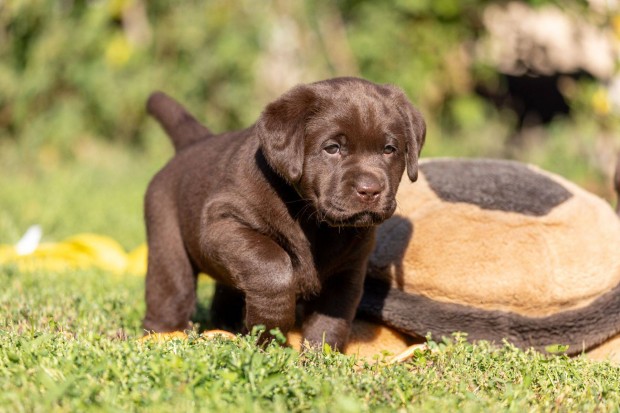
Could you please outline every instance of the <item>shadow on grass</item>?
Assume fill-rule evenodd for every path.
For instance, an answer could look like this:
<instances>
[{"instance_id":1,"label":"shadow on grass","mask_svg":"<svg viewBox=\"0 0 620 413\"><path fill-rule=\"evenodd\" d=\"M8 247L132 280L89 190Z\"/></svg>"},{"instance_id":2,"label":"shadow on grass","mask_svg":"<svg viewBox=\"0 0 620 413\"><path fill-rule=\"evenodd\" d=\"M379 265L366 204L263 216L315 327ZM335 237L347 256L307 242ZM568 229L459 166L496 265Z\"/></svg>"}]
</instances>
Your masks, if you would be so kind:
<instances>
[{"instance_id":1,"label":"shadow on grass","mask_svg":"<svg viewBox=\"0 0 620 413\"><path fill-rule=\"evenodd\" d=\"M191 318L192 323L198 326L198 332L202 333L205 331L210 330L215 328L211 320L210 305L210 299L208 303L197 303L195 312Z\"/></svg>"}]
</instances>

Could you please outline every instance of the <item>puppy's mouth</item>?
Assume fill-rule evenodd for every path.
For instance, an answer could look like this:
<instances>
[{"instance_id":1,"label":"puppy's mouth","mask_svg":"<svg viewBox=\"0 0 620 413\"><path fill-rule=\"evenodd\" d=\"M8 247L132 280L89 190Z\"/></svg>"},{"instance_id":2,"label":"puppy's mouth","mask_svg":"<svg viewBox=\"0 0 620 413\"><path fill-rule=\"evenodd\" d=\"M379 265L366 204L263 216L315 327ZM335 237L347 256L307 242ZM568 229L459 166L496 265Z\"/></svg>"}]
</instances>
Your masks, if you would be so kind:
<instances>
[{"instance_id":1,"label":"puppy's mouth","mask_svg":"<svg viewBox=\"0 0 620 413\"><path fill-rule=\"evenodd\" d=\"M363 211L352 215L347 217L335 217L325 216L325 222L329 225L333 227L367 227L377 225L383 222L385 218L379 214L374 212Z\"/></svg>"},{"instance_id":2,"label":"puppy's mouth","mask_svg":"<svg viewBox=\"0 0 620 413\"><path fill-rule=\"evenodd\" d=\"M321 209L322 212L319 215L322 221L333 227L368 227L378 225L392 216L395 210L395 201L391 205L377 210L366 210L351 212L345 208L340 207L335 205L331 205Z\"/></svg>"}]
</instances>

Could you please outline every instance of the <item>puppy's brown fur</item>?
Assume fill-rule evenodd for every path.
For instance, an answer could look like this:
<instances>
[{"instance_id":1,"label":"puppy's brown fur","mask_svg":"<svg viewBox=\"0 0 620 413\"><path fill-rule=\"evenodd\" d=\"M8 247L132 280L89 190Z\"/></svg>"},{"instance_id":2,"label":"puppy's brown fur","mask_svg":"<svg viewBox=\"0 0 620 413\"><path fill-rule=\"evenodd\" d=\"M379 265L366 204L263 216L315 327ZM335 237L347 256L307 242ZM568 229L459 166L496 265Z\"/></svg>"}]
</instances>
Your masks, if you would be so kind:
<instances>
[{"instance_id":1,"label":"puppy's brown fur","mask_svg":"<svg viewBox=\"0 0 620 413\"><path fill-rule=\"evenodd\" d=\"M313 346L325 342L336 348L344 348L362 291L368 256L373 249L375 226L391 216L396 208L395 194L405 167L411 182L417 178L417 161L425 136L425 125L421 116L399 89L354 78L337 78L294 88L267 106L256 124L245 130L214 135L171 99L158 92L149 99L148 108L173 139L177 154L153 179L146 194L145 207L149 253L146 287L146 312L144 328L150 331L162 332L186 329L195 306L196 273L204 271L218 281L212 307L213 322L220 327L235 327L244 319L245 328L263 324L267 330L277 327L286 333L294 323L296 303L303 300L303 336Z\"/></svg>"}]
</instances>

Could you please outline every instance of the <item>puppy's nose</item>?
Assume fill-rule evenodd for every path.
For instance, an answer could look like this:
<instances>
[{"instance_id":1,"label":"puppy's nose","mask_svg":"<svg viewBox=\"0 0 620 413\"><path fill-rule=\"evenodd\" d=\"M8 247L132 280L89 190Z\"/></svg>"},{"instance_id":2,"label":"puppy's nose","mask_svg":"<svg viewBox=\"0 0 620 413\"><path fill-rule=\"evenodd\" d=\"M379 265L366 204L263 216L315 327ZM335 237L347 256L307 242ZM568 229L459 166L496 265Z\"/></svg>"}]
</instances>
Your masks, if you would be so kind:
<instances>
[{"instance_id":1,"label":"puppy's nose","mask_svg":"<svg viewBox=\"0 0 620 413\"><path fill-rule=\"evenodd\" d=\"M367 202L375 202L378 198L383 189L383 186L376 178L367 177L358 181L356 185L356 190L357 194L362 201Z\"/></svg>"}]
</instances>

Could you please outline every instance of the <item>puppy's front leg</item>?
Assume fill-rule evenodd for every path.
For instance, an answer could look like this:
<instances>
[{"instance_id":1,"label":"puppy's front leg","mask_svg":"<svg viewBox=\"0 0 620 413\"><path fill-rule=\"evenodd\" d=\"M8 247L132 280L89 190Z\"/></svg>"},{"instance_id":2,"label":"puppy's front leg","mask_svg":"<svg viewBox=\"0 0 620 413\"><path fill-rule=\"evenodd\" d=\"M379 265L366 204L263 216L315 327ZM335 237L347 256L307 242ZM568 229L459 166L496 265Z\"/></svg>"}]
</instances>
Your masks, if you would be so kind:
<instances>
[{"instance_id":1,"label":"puppy's front leg","mask_svg":"<svg viewBox=\"0 0 620 413\"><path fill-rule=\"evenodd\" d=\"M319 296L310 302L306 304L303 328L303 342L307 341L312 348L319 348L324 342L332 347L341 351L345 349L353 320L363 292L363 283L366 265L363 269L351 269L332 276L326 281Z\"/></svg>"},{"instance_id":2,"label":"puppy's front leg","mask_svg":"<svg viewBox=\"0 0 620 413\"><path fill-rule=\"evenodd\" d=\"M207 234L203 239L203 251L211 264L222 269L228 279L224 281L232 284L245 295L245 326L249 330L258 325L264 325L267 331L261 338L261 342L270 339L269 331L274 328L278 328L285 334L294 325L295 317L296 285L290 256L274 240L247 227L233 218L226 218L210 222Z\"/></svg>"}]
</instances>

